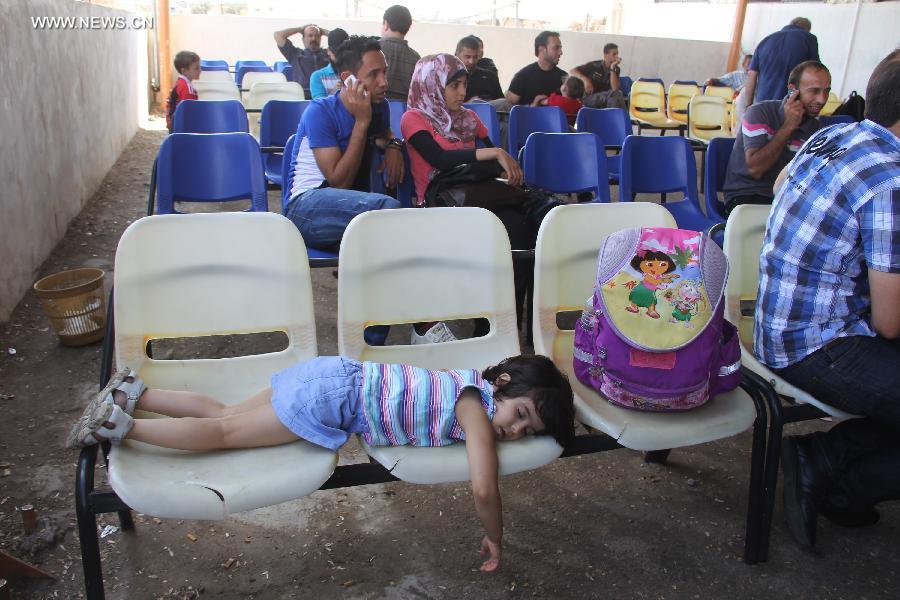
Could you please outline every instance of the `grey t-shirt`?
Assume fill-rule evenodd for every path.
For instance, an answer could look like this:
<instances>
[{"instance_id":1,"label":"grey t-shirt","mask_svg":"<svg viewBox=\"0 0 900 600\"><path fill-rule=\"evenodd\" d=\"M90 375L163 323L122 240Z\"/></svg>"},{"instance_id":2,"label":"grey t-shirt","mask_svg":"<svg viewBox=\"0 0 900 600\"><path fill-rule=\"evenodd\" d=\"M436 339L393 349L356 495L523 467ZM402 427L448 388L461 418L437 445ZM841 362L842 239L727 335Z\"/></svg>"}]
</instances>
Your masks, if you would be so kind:
<instances>
[{"instance_id":1,"label":"grey t-shirt","mask_svg":"<svg viewBox=\"0 0 900 600\"><path fill-rule=\"evenodd\" d=\"M737 196L756 195L773 198L774 194L772 188L779 173L794 157L796 153L807 139L822 126L818 119L806 117L793 132L790 140L783 149L777 161L760 179L753 178L748 172L745 150L764 147L781 127L784 123L784 99L766 101L753 104L747 110L737 133L734 146L729 162L723 189L726 202Z\"/></svg>"}]
</instances>

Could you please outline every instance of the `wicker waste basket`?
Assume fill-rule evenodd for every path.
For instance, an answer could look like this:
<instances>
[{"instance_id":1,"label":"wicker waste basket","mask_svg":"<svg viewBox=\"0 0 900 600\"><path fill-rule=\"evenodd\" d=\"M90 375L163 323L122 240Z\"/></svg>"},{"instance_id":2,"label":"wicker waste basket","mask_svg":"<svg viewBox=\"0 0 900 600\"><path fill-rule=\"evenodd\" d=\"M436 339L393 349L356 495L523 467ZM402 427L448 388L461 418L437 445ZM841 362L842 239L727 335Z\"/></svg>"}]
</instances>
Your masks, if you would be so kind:
<instances>
[{"instance_id":1,"label":"wicker waste basket","mask_svg":"<svg viewBox=\"0 0 900 600\"><path fill-rule=\"evenodd\" d=\"M104 338L106 315L103 287L104 270L95 268L79 268L58 273L42 278L34 284L34 289L41 301L44 310L50 319L62 344L69 346L81 346L95 342Z\"/></svg>"}]
</instances>

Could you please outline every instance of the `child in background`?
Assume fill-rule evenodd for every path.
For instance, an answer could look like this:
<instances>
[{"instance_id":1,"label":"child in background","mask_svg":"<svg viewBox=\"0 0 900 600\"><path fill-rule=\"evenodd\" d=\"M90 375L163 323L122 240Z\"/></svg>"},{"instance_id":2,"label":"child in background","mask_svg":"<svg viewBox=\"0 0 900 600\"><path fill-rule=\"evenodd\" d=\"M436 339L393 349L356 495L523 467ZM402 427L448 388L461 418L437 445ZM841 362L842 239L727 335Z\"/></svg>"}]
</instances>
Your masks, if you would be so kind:
<instances>
[{"instance_id":1,"label":"child in background","mask_svg":"<svg viewBox=\"0 0 900 600\"><path fill-rule=\"evenodd\" d=\"M443 446L465 441L476 510L486 530L480 552L487 557L480 570L491 572L499 566L503 532L496 441L512 441L528 435L551 435L563 446L574 436L573 392L568 381L548 357L523 355L506 359L481 373L476 370L430 370L409 366L359 362L345 357L321 357L299 363L271 377L271 386L237 405L226 406L211 397L195 392L147 389L135 372L123 368L90 402L65 443L72 449L108 440L115 444L130 439L167 448L195 451L273 446L302 439L335 452L355 432L373 446ZM177 418L149 419L132 417L137 406L142 410Z\"/></svg>"},{"instance_id":2,"label":"child in background","mask_svg":"<svg viewBox=\"0 0 900 600\"><path fill-rule=\"evenodd\" d=\"M574 126L578 112L582 107L581 99L584 95L585 89L583 81L577 77L571 76L565 80L560 89L560 93L552 92L545 103L549 106L560 106L566 114L570 126Z\"/></svg>"},{"instance_id":3,"label":"child in background","mask_svg":"<svg viewBox=\"0 0 900 600\"><path fill-rule=\"evenodd\" d=\"M176 54L174 61L174 66L179 75L175 85L172 90L167 101L166 119L169 132L173 132L173 118L177 105L181 100L190 99L197 100L198 96L192 84L193 81L199 78L201 70L200 59L199 55L190 51L181 51Z\"/></svg>"}]
</instances>

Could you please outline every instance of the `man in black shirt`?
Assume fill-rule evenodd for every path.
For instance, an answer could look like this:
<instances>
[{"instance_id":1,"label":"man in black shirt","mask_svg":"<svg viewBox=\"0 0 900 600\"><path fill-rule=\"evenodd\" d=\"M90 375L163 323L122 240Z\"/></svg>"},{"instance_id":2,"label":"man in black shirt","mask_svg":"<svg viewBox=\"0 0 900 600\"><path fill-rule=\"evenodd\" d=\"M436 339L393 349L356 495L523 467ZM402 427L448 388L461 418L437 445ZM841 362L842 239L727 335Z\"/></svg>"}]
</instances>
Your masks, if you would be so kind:
<instances>
[{"instance_id":1,"label":"man in black shirt","mask_svg":"<svg viewBox=\"0 0 900 600\"><path fill-rule=\"evenodd\" d=\"M479 56L479 40L473 36L468 36L463 38L458 42L455 53L456 57L462 61L468 72L468 81L465 101L468 102L473 99L478 99L486 101L494 100L503 97L503 92L496 72L480 68L476 66Z\"/></svg>"},{"instance_id":2,"label":"man in black shirt","mask_svg":"<svg viewBox=\"0 0 900 600\"><path fill-rule=\"evenodd\" d=\"M583 101L584 106L596 108L626 108L626 100L620 88L620 66L621 60L618 47L615 43L607 43L603 49L603 59L592 61L571 70L570 74L580 78L585 84L585 95Z\"/></svg>"},{"instance_id":3,"label":"man in black shirt","mask_svg":"<svg viewBox=\"0 0 900 600\"><path fill-rule=\"evenodd\" d=\"M506 93L506 98L511 104L537 105L553 92L558 91L567 73L557 66L562 55L562 45L558 32L548 31L543 31L535 39L535 56L539 59L534 63L528 65L515 74Z\"/></svg>"},{"instance_id":4,"label":"man in black shirt","mask_svg":"<svg viewBox=\"0 0 900 600\"><path fill-rule=\"evenodd\" d=\"M279 49L287 61L293 66L294 80L300 84L307 98L311 98L310 85L310 77L313 72L329 64L329 58L325 50L319 45L323 34L327 35L328 31L311 24L300 27L290 28L274 32L274 38ZM294 46L289 37L298 33L302 34L304 49L299 49Z\"/></svg>"}]
</instances>

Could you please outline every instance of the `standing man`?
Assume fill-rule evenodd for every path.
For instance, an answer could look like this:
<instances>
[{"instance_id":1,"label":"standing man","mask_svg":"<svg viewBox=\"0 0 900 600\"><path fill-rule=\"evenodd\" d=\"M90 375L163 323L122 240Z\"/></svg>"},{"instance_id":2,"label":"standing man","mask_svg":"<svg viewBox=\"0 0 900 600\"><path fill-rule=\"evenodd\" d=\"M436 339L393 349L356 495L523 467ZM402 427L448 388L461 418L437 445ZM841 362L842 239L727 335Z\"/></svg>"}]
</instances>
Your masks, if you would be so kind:
<instances>
[{"instance_id":1,"label":"standing man","mask_svg":"<svg viewBox=\"0 0 900 600\"><path fill-rule=\"evenodd\" d=\"M301 27L290 28L274 32L274 38L279 49L287 61L293 66L294 78L302 87L307 98L311 97L310 90L310 77L313 72L324 67L329 64L329 59L324 49L320 45L322 33L329 33L320 29L317 25L309 24ZM304 49L300 50L294 46L289 37L298 33L302 33Z\"/></svg>"},{"instance_id":2,"label":"standing man","mask_svg":"<svg viewBox=\"0 0 900 600\"><path fill-rule=\"evenodd\" d=\"M819 61L817 38L811 34L811 23L809 19L797 17L781 30L766 37L758 44L750 64L746 86L746 97L748 106L756 102L780 98L787 82L788 76L794 67L805 61Z\"/></svg>"},{"instance_id":3,"label":"standing man","mask_svg":"<svg viewBox=\"0 0 900 600\"><path fill-rule=\"evenodd\" d=\"M534 53L538 60L515 73L505 97L512 105L536 105L544 101L552 93L558 90L568 74L557 66L563 53L561 41L558 32L550 31L543 31L534 39Z\"/></svg>"},{"instance_id":4,"label":"standing man","mask_svg":"<svg viewBox=\"0 0 900 600\"><path fill-rule=\"evenodd\" d=\"M338 49L335 70L343 82L352 74L357 80L353 86L345 87L339 93L313 100L302 116L297 130L295 150L290 165L294 175L289 201L283 214L297 226L307 245L328 250L338 248L346 227L354 217L366 211L387 208L399 208L399 201L388 196L369 192L369 167L373 146L385 151L383 168L387 173L389 187L394 187L403 177L402 141L394 137L389 125L389 110L384 98L387 87L386 62L377 40L363 36L351 36Z\"/></svg>"},{"instance_id":5,"label":"standing man","mask_svg":"<svg viewBox=\"0 0 900 600\"><path fill-rule=\"evenodd\" d=\"M496 71L491 71L477 66L481 43L475 36L466 36L459 41L454 55L462 61L468 73L468 80L465 99L466 103L473 99L487 101L498 99L504 96Z\"/></svg>"},{"instance_id":6,"label":"standing man","mask_svg":"<svg viewBox=\"0 0 900 600\"><path fill-rule=\"evenodd\" d=\"M757 103L748 108L736 136L734 148L730 157L723 189L726 202L725 209L726 214L739 204L771 204L774 195L773 186L779 173L794 157L797 151L810 136L822 126L817 118L828 98L831 86L831 77L826 67L817 61L807 61L796 66L790 75L787 87L788 95L781 100L772 100Z\"/></svg>"},{"instance_id":7,"label":"standing man","mask_svg":"<svg viewBox=\"0 0 900 600\"><path fill-rule=\"evenodd\" d=\"M382 50L387 61L388 69L388 84L386 97L391 100L407 101L411 79L416 65L421 56L416 51L410 48L405 38L412 24L412 18L410 12L404 5L393 5L386 10L383 16L382 36L380 41Z\"/></svg>"},{"instance_id":8,"label":"standing man","mask_svg":"<svg viewBox=\"0 0 900 600\"><path fill-rule=\"evenodd\" d=\"M783 378L828 405L864 418L844 421L826 431L785 438L782 449L784 507L788 528L798 544L807 549L815 544L818 514L844 526L873 525L880 517L874 505L882 501L900 499L900 254L900 53L896 50L876 67L866 89L865 121L829 127L812 136L785 171L768 223L760 258L760 278L755 323L755 355Z\"/></svg>"},{"instance_id":9,"label":"standing man","mask_svg":"<svg viewBox=\"0 0 900 600\"><path fill-rule=\"evenodd\" d=\"M619 81L621 59L617 44L609 43L603 47L603 59L592 61L571 70L570 74L582 80L585 86L585 95L582 101L585 106L596 108L626 108L626 100L620 88L620 79Z\"/></svg>"}]
</instances>

